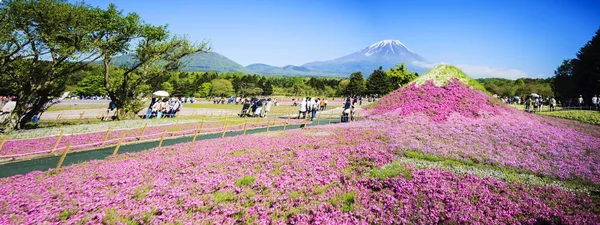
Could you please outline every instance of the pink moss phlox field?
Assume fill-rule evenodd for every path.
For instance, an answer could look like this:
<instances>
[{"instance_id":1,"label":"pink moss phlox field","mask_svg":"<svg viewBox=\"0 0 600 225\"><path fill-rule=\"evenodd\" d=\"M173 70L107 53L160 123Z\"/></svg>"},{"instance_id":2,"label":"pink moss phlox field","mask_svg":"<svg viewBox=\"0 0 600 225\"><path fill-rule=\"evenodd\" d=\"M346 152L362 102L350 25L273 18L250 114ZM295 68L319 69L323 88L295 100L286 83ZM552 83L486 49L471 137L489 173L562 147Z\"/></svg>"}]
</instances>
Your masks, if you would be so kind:
<instances>
[{"instance_id":1,"label":"pink moss phlox field","mask_svg":"<svg viewBox=\"0 0 600 225\"><path fill-rule=\"evenodd\" d=\"M444 121L454 112L458 113L463 116L471 118L476 118L491 114L498 114L508 110L505 105L500 105L486 94L476 89L472 89L453 78L449 83L441 87L434 85L433 81L429 80L424 84L419 86L412 84L402 88L398 89L382 98L375 103L369 113L370 116L375 118L383 116L403 116L417 114L424 114L430 117L432 120L437 122Z\"/></svg>"},{"instance_id":2,"label":"pink moss phlox field","mask_svg":"<svg viewBox=\"0 0 600 225\"><path fill-rule=\"evenodd\" d=\"M50 152L57 140L59 136L52 136L48 137L27 139L15 139L7 141L3 146L0 152L0 156L9 156L19 154L46 154ZM196 129L199 127L199 123L183 123L176 126L174 124L148 127L144 132L142 140L155 139L160 138L163 132L167 129L166 137L189 135L194 134ZM59 151L64 149L69 141L72 143L71 150L91 148L100 146L106 133L105 132L95 132L91 133L67 135L63 136L57 148ZM110 131L106 143L107 145L114 144L118 142L122 134L125 133L124 142L137 141L142 132L142 128L118 130ZM222 131L223 122L205 122L201 131L203 133L218 132ZM248 129L259 127L265 127L267 121L262 121L259 124L251 123L246 124ZM243 126L239 124L237 125L229 125L226 130L240 130ZM285 120L279 118L278 126ZM300 121L290 121L293 123L300 123Z\"/></svg>"},{"instance_id":3,"label":"pink moss phlox field","mask_svg":"<svg viewBox=\"0 0 600 225\"><path fill-rule=\"evenodd\" d=\"M492 97L478 90L470 88L454 78L450 83L440 87L435 86L431 80L420 86L412 84L397 90L378 101L371 111L371 117L383 123L382 125L393 139L397 148L407 150L415 150L443 157L465 161L515 169L553 178L564 179L581 179L596 184L600 183L600 130L597 126L561 119L542 117L520 111L495 101Z\"/></svg>"},{"instance_id":4,"label":"pink moss phlox field","mask_svg":"<svg viewBox=\"0 0 600 225\"><path fill-rule=\"evenodd\" d=\"M247 135L213 140L206 140L153 149L145 152L119 155L106 160L87 162L62 168L59 172L37 172L0 179L0 224L89 223L132 223L155 224L177 223L190 224L232 224L236 223L281 224L435 224L439 223L503 224L524 224L547 221L560 221L566 224L596 224L600 219L594 210L600 206L588 197L554 188L530 187L471 176L459 176L447 171L406 167L413 172L411 177L393 177L383 180L372 178L368 175L373 168L380 168L396 159L398 152L395 145L377 123L356 123L360 128L331 126L274 133L270 136Z\"/></svg>"},{"instance_id":5,"label":"pink moss phlox field","mask_svg":"<svg viewBox=\"0 0 600 225\"><path fill-rule=\"evenodd\" d=\"M463 161L469 161L533 172L537 174L554 178L567 179L576 179L580 178L596 184L600 183L600 131L596 126L570 121L558 122L563 119L551 119L526 115L520 116L521 112L515 114L506 114L485 118L476 119L464 117L457 114L452 114L445 123L437 123L422 115L417 115L402 117L387 121L388 130L394 141L397 148L414 150ZM579 129L572 128L573 123L577 125Z\"/></svg>"}]
</instances>

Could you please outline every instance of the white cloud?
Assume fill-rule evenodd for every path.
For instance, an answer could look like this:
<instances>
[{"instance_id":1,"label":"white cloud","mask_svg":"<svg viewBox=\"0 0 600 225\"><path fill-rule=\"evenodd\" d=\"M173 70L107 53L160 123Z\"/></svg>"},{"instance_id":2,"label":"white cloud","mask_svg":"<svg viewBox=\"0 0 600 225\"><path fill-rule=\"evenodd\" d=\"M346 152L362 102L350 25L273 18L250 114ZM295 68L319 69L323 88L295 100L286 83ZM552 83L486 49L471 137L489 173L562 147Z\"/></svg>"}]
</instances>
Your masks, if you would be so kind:
<instances>
[{"instance_id":1,"label":"white cloud","mask_svg":"<svg viewBox=\"0 0 600 225\"><path fill-rule=\"evenodd\" d=\"M455 66L460 69L469 76L475 78L499 78L516 79L520 78L529 77L525 72L518 70L514 69L492 68L488 66L479 66L460 64ZM449 64L447 63L432 63L413 61L412 64L418 67L430 69L440 64Z\"/></svg>"}]
</instances>

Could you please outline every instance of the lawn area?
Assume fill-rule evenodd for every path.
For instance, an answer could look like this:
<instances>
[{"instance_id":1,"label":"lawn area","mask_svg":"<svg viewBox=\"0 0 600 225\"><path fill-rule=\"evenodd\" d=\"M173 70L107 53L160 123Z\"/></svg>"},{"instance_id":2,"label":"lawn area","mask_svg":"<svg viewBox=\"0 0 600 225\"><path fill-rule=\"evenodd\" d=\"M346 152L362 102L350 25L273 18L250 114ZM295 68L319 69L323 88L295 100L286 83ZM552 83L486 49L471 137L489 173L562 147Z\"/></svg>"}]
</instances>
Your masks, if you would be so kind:
<instances>
[{"instance_id":1,"label":"lawn area","mask_svg":"<svg viewBox=\"0 0 600 225\"><path fill-rule=\"evenodd\" d=\"M599 111L577 110L573 110L569 111L565 111L543 112L539 114L544 115L562 118L579 121L590 124L596 125L600 125L600 113Z\"/></svg>"},{"instance_id":2,"label":"lawn area","mask_svg":"<svg viewBox=\"0 0 600 225\"><path fill-rule=\"evenodd\" d=\"M75 105L58 105L52 106L48 108L47 112L52 112L68 110L76 110L95 109L103 109L107 108L107 105L103 104L77 104Z\"/></svg>"}]
</instances>

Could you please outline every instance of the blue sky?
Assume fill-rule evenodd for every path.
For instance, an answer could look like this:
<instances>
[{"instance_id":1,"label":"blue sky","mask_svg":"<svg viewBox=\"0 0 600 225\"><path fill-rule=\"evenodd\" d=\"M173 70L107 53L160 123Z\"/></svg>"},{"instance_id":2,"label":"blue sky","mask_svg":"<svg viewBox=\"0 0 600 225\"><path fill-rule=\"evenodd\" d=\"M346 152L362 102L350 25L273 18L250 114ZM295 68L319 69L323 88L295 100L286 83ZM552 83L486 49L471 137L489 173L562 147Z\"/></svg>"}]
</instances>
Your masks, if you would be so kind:
<instances>
[{"instance_id":1,"label":"blue sky","mask_svg":"<svg viewBox=\"0 0 600 225\"><path fill-rule=\"evenodd\" d=\"M146 22L157 25L167 23L174 34L186 34L193 40L210 40L213 50L245 66L254 63L263 63L277 66L298 65L313 61L328 60L350 54L383 39L397 39L432 63L449 63L457 66L473 77L550 77L563 59L572 58L576 53L595 33L600 27L600 0L563 1L543 0L499 1L464 0L456 1L332 1L256 1L130 0L111 1L107 0L87 0L88 4L103 7L112 2L126 12L137 12Z\"/></svg>"}]
</instances>

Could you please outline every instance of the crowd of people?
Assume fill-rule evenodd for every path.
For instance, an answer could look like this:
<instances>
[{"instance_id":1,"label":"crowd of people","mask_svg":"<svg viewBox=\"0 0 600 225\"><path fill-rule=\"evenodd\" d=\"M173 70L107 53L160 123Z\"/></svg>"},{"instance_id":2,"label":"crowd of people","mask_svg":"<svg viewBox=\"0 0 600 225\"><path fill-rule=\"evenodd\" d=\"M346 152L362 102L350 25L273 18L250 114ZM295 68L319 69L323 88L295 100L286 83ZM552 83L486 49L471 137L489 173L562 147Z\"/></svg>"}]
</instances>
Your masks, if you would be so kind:
<instances>
[{"instance_id":1,"label":"crowd of people","mask_svg":"<svg viewBox=\"0 0 600 225\"><path fill-rule=\"evenodd\" d=\"M177 113L181 111L182 107L182 101L184 104L187 98L181 98L174 97L170 98L152 98L149 106L146 112L145 117L146 119L153 118L158 118L156 119L165 118L176 118Z\"/></svg>"},{"instance_id":2,"label":"crowd of people","mask_svg":"<svg viewBox=\"0 0 600 225\"><path fill-rule=\"evenodd\" d=\"M267 116L270 111L272 106L279 106L279 100L275 99L263 97L259 99L255 97L253 98L242 98L238 97L239 99L235 98L235 104L242 104L242 110L239 116L242 117L258 117L262 118Z\"/></svg>"},{"instance_id":3,"label":"crowd of people","mask_svg":"<svg viewBox=\"0 0 600 225\"><path fill-rule=\"evenodd\" d=\"M589 109L596 110L600 110L600 98L597 94L592 97L590 102L585 101L582 95L576 98L569 98L563 101L557 100L553 97L544 97L537 95L533 94L529 96L519 97L520 96L511 97L503 97L499 99L508 104L524 104L524 110L528 112L540 112L543 110L544 106L548 106L548 111L555 111L556 107L560 106L564 108L581 108L589 106Z\"/></svg>"}]
</instances>

